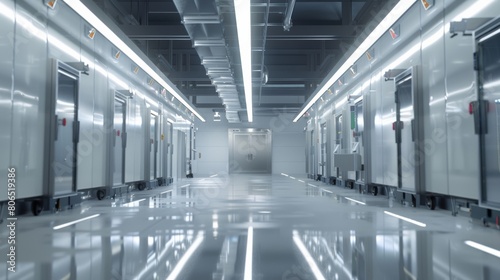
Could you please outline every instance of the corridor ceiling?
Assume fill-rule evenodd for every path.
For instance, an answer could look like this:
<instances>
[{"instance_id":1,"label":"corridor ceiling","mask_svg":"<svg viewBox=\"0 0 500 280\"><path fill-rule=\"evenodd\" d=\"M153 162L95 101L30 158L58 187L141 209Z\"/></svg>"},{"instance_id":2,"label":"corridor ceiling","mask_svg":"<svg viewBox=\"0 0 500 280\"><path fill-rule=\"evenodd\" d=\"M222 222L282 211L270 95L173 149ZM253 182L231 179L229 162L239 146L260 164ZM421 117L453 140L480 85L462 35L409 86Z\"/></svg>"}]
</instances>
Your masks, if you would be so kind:
<instances>
[{"instance_id":1,"label":"corridor ceiling","mask_svg":"<svg viewBox=\"0 0 500 280\"><path fill-rule=\"evenodd\" d=\"M197 108L209 108L219 112L231 122L246 122L247 120L233 0L94 0L122 29ZM311 94L367 25L386 4L389 0L338 0L334 1L318 0L251 0L252 26L252 67L254 115L269 115L286 112L297 113Z\"/></svg>"}]
</instances>

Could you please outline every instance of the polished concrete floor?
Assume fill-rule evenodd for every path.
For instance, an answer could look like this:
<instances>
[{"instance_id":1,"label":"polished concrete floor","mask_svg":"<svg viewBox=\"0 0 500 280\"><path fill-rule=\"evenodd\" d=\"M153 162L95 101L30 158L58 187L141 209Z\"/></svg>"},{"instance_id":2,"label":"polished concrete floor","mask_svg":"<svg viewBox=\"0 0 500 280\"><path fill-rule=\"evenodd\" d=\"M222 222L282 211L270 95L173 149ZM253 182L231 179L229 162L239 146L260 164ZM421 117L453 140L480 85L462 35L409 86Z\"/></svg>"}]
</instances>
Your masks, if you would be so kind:
<instances>
[{"instance_id":1,"label":"polished concrete floor","mask_svg":"<svg viewBox=\"0 0 500 280\"><path fill-rule=\"evenodd\" d=\"M216 175L206 178L185 179L171 186L130 194L113 200L87 201L74 209L35 217L28 215L19 217L16 230L17 252L16 273L8 272L5 260L0 263L0 279L226 279L268 279L272 280L329 279L500 279L500 233L497 229L486 228L464 216L453 217L449 211L407 207L381 196L376 197L302 178L280 175ZM0 259L7 259L7 231L5 220L1 228Z\"/></svg>"}]
</instances>

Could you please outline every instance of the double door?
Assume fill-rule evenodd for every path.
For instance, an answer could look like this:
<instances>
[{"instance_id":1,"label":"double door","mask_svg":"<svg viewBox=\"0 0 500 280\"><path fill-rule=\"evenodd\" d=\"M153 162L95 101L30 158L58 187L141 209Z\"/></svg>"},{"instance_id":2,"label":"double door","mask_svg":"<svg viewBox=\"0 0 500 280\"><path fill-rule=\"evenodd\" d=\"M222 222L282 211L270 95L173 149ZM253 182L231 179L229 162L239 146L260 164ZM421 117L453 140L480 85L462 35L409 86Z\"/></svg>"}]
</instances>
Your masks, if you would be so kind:
<instances>
[{"instance_id":1,"label":"double door","mask_svg":"<svg viewBox=\"0 0 500 280\"><path fill-rule=\"evenodd\" d=\"M230 158L229 160L231 173L271 173L271 161L272 157L271 144L271 132L268 130L261 130L251 129L245 130L243 129L229 130L230 150Z\"/></svg>"}]
</instances>

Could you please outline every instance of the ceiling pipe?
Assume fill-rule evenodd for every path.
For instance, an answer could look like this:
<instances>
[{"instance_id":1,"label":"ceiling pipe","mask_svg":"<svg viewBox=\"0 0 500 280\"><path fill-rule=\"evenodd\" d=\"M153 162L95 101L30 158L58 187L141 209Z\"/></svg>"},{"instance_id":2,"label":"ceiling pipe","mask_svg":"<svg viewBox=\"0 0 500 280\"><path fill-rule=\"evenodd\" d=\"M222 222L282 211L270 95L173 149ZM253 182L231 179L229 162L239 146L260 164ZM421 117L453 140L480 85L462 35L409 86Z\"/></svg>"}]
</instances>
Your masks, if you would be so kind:
<instances>
[{"instance_id":1,"label":"ceiling pipe","mask_svg":"<svg viewBox=\"0 0 500 280\"><path fill-rule=\"evenodd\" d=\"M286 11L285 16L283 23L283 27L285 31L289 31L293 24L292 23L291 19L294 8L296 1L297 0L289 0L288 3Z\"/></svg>"}]
</instances>

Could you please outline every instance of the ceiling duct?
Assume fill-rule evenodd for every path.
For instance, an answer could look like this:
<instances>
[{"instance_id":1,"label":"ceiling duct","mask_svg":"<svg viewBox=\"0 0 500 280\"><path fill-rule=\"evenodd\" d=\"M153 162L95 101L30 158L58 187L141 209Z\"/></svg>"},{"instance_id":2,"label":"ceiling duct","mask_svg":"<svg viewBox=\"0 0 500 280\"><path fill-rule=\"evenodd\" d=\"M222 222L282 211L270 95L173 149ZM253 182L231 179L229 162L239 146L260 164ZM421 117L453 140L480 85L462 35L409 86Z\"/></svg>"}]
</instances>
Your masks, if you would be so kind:
<instances>
[{"instance_id":1,"label":"ceiling duct","mask_svg":"<svg viewBox=\"0 0 500 280\"><path fill-rule=\"evenodd\" d=\"M174 3L182 19L184 25L197 52L206 71L206 73L219 96L226 109L226 117L229 123L241 122L238 111L242 110L238 89L234 79L234 74L230 60L230 55L228 51L227 43L224 38L224 31L223 18L219 12L217 7L210 1L188 0L173 0Z\"/></svg>"}]
</instances>

